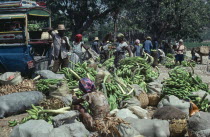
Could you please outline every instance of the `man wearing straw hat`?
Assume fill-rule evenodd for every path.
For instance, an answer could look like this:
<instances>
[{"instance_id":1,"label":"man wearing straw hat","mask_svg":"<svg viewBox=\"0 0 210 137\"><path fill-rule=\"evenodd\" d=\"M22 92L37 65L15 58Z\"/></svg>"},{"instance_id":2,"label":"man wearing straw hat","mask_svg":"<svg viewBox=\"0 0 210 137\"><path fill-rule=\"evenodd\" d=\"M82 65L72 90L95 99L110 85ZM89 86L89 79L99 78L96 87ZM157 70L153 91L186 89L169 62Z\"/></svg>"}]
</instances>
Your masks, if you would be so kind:
<instances>
[{"instance_id":1,"label":"man wearing straw hat","mask_svg":"<svg viewBox=\"0 0 210 137\"><path fill-rule=\"evenodd\" d=\"M99 38L97 37L96 36L92 45L92 49L98 54L100 54L99 45Z\"/></svg>"},{"instance_id":2,"label":"man wearing straw hat","mask_svg":"<svg viewBox=\"0 0 210 137\"><path fill-rule=\"evenodd\" d=\"M53 46L52 55L54 59L53 72L57 72L60 67L62 68L67 67L68 67L69 62L68 57L68 53L70 49L70 47L69 40L67 36L64 36L66 30L64 25L63 24L59 24L57 29L58 33L56 33L50 28L49 32L53 39Z\"/></svg>"}]
</instances>

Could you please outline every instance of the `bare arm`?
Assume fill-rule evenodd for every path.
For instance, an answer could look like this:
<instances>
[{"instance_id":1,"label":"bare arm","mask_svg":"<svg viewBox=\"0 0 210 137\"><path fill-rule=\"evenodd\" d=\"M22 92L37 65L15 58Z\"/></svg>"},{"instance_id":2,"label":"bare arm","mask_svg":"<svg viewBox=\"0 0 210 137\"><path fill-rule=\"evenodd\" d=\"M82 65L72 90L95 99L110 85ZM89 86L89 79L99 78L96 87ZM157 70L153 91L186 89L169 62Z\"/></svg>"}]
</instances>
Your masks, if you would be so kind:
<instances>
[{"instance_id":1,"label":"bare arm","mask_svg":"<svg viewBox=\"0 0 210 137\"><path fill-rule=\"evenodd\" d=\"M87 51L90 47L83 44L81 46L85 48Z\"/></svg>"},{"instance_id":2,"label":"bare arm","mask_svg":"<svg viewBox=\"0 0 210 137\"><path fill-rule=\"evenodd\" d=\"M130 57L134 57L133 56L132 52L129 46L127 46L126 49L128 52Z\"/></svg>"}]
</instances>

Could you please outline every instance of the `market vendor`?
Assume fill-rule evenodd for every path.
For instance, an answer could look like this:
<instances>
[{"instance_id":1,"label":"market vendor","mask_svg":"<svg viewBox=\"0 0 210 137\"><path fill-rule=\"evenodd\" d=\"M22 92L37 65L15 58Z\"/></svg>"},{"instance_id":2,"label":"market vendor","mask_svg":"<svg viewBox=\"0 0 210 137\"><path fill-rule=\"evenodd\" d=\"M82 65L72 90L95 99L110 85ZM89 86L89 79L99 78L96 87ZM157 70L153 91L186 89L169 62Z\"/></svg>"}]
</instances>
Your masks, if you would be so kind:
<instances>
[{"instance_id":1,"label":"market vendor","mask_svg":"<svg viewBox=\"0 0 210 137\"><path fill-rule=\"evenodd\" d=\"M85 60L84 54L85 55L83 51L82 50L83 47L86 51L87 49L88 51L89 47L85 46L83 40L82 42L82 37L83 37L81 34L77 34L75 37L75 41L73 41L73 46L72 44L73 48L73 53L75 53L79 58L80 63L82 63L83 60ZM75 63L77 63L76 61Z\"/></svg>"},{"instance_id":2,"label":"market vendor","mask_svg":"<svg viewBox=\"0 0 210 137\"><path fill-rule=\"evenodd\" d=\"M51 36L52 36L53 40L52 55L54 60L53 70L52 71L56 73L61 66L61 68L68 67L69 62L68 57L68 53L70 49L70 47L69 40L67 36L64 36L66 30L64 25L63 24L59 24L57 29L58 33L54 32L50 27L49 32Z\"/></svg>"},{"instance_id":3,"label":"market vendor","mask_svg":"<svg viewBox=\"0 0 210 137\"><path fill-rule=\"evenodd\" d=\"M124 41L124 35L121 33L120 32L117 36L118 47L117 45L116 49L114 63L116 68L117 67L118 67L119 64L118 64L120 60L124 59L126 57L125 54L127 50L129 54L129 57L132 57L133 55L129 45Z\"/></svg>"},{"instance_id":4,"label":"market vendor","mask_svg":"<svg viewBox=\"0 0 210 137\"><path fill-rule=\"evenodd\" d=\"M184 53L185 47L183 43L183 41L181 38L179 41L179 45L177 46L175 58L176 58L176 65L178 61L179 62L181 66L182 61L184 61Z\"/></svg>"},{"instance_id":5,"label":"market vendor","mask_svg":"<svg viewBox=\"0 0 210 137\"><path fill-rule=\"evenodd\" d=\"M82 98L78 99L77 98L75 95L73 98L73 103L71 104L75 105L74 108L80 112L81 119L87 129L94 131L94 120L101 119L102 119L107 116L110 110L110 109L107 98L105 96L102 92L96 90L94 83L94 82L87 78L82 78L79 82L79 89L83 91L84 94ZM87 101L89 104L89 108L92 114L90 115L81 104L82 103L85 101Z\"/></svg>"}]
</instances>

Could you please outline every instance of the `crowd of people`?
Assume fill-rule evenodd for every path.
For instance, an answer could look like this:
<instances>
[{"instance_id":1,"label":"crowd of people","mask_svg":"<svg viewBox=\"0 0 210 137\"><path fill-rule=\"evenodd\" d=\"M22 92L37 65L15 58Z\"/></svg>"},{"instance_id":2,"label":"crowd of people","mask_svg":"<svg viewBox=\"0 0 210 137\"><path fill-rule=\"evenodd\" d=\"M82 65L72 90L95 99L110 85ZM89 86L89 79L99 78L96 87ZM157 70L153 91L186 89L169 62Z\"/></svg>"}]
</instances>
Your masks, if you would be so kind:
<instances>
[{"instance_id":1,"label":"crowd of people","mask_svg":"<svg viewBox=\"0 0 210 137\"><path fill-rule=\"evenodd\" d=\"M125 58L127 53L129 57L137 56L142 58L145 53L160 59L164 57L168 53L174 54L177 62L181 63L184 59L184 55L185 47L183 44L183 40L179 40L177 44L173 46L168 42L164 41L160 42L155 38L152 42L152 38L148 36L145 41L141 43L140 39L136 39L133 45L131 45L125 40L125 36L120 32L116 37L116 43L112 34L107 34L101 42L97 36L94 40L91 45L92 46L87 46L82 40L83 36L81 34L77 34L74 41L71 44L68 37L64 35L66 30L65 25L60 24L57 29L58 33L56 33L51 29L49 29L49 32L52 37L53 41L52 46L52 55L54 62L53 68L53 72L57 72L59 68L69 67L69 61L74 63L78 63L78 62L82 63L87 58L85 54L87 50L92 50L96 53L100 55L100 63L102 63L113 56L114 56L114 64L116 68L119 66L119 61ZM74 108L80 112L80 117L82 121L86 126L90 130L94 130L94 124L97 119L102 119L108 115L109 111L109 105L106 96L101 92L96 89L94 82L87 78L82 78L79 82L79 89L84 93L83 97L79 99L75 96L73 98L73 102ZM81 104L81 102L87 101L90 105L90 109L92 113L91 115L87 112ZM156 56L152 55L156 52Z\"/></svg>"},{"instance_id":2,"label":"crowd of people","mask_svg":"<svg viewBox=\"0 0 210 137\"><path fill-rule=\"evenodd\" d=\"M150 36L146 37L146 40L142 42L138 39L135 40L134 44L130 45L125 39L125 37L121 32L116 36L116 40L114 42L114 36L111 34L107 34L101 42L97 36L90 46L85 45L82 40L83 36L81 34L77 34L74 41L71 44L67 36L64 35L66 30L64 25L60 24L57 29L58 33L56 33L51 29L48 30L53 39L52 50L52 55L54 62L53 68L53 72L57 72L59 68L69 67L69 60L74 64L79 62L81 63L85 60L90 56L88 50L91 49L100 56L100 63L102 63L113 56L115 57L114 62L116 68L120 60L126 57L126 53L128 53L129 57L137 56L142 57L146 53L154 57L154 59L160 62L162 61L163 57L169 53L175 55L175 60L177 64L181 64L184 59L184 53L186 49L183 43L183 40L181 39L173 45L170 41L162 40L161 42L155 37L153 41Z\"/></svg>"}]
</instances>

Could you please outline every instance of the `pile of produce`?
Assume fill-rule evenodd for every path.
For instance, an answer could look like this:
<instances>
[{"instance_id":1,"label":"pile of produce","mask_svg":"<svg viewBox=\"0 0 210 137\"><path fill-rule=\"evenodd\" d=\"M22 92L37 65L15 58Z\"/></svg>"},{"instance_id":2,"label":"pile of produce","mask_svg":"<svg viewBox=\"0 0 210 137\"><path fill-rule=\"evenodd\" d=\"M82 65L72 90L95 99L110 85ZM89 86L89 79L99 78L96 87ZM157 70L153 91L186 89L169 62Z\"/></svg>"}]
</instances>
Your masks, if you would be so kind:
<instances>
[{"instance_id":1,"label":"pile of produce","mask_svg":"<svg viewBox=\"0 0 210 137\"><path fill-rule=\"evenodd\" d=\"M130 84L130 85L134 84L138 84L138 85L146 90L146 83L151 82L156 79L157 79L159 75L159 71L157 67L156 66L157 72L155 71L154 70L150 65L144 58L138 57L133 57L131 58L127 58L123 60L120 61L120 66L116 71L117 76L121 77L126 83L126 84Z\"/></svg>"},{"instance_id":2,"label":"pile of produce","mask_svg":"<svg viewBox=\"0 0 210 137\"><path fill-rule=\"evenodd\" d=\"M50 85L52 85L59 84L61 80L55 79L43 79L39 80L36 84L36 86L39 92L40 90L43 94L48 95L49 93Z\"/></svg>"},{"instance_id":3,"label":"pile of produce","mask_svg":"<svg viewBox=\"0 0 210 137\"><path fill-rule=\"evenodd\" d=\"M165 57L165 61L163 65L167 68L174 68L175 66L175 58L173 54L167 54L166 59Z\"/></svg>"},{"instance_id":4,"label":"pile of produce","mask_svg":"<svg viewBox=\"0 0 210 137\"><path fill-rule=\"evenodd\" d=\"M82 79L80 78L85 78L85 77L89 78L94 81L95 81L95 79L97 72L92 68L88 67L88 65L85 61L83 64L74 64L76 65L74 70L70 69L71 68L66 68L62 69L60 73L65 74L66 80L67 78L68 84L70 89L74 88L78 86L78 80Z\"/></svg>"},{"instance_id":5,"label":"pile of produce","mask_svg":"<svg viewBox=\"0 0 210 137\"><path fill-rule=\"evenodd\" d=\"M51 124L52 124L52 118L54 115L61 114L68 112L69 112L70 108L71 107L65 107L55 110L44 110L43 107L37 106L32 105L32 109L28 110L27 109L28 116L23 118L21 121L13 120L14 121L9 121L9 126L11 126L12 127L17 125L18 124L22 124L30 120L37 120L42 119L46 121Z\"/></svg>"},{"instance_id":6,"label":"pile of produce","mask_svg":"<svg viewBox=\"0 0 210 137\"><path fill-rule=\"evenodd\" d=\"M178 67L176 67L170 71L169 74L170 78L167 79L163 81L163 94L166 95L172 95L176 96L181 99L188 99L192 92L195 92L199 90L203 90L209 92L208 85L202 82L201 78L198 76L197 76L190 72L187 72L184 68Z\"/></svg>"},{"instance_id":7,"label":"pile of produce","mask_svg":"<svg viewBox=\"0 0 210 137\"><path fill-rule=\"evenodd\" d=\"M24 79L26 80L23 80L20 84L16 85L5 85L1 86L0 92L0 96L7 95L13 93L19 92L30 91L34 91L36 89L34 81L32 80Z\"/></svg>"}]
</instances>

